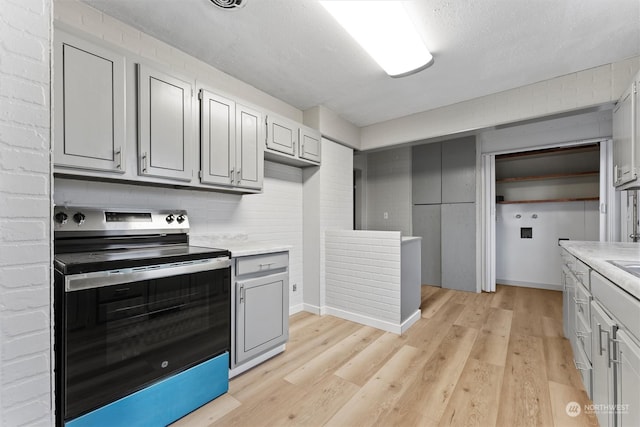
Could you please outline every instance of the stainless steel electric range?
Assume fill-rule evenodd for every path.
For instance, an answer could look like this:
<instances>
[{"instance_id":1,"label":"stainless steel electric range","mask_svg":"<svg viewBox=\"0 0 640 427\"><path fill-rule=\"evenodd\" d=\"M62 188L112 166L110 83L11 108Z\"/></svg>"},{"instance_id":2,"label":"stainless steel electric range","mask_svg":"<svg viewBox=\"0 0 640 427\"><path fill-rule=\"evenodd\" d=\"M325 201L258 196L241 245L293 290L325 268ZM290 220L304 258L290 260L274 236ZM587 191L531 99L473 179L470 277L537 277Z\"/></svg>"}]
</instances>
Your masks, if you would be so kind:
<instances>
[{"instance_id":1,"label":"stainless steel electric range","mask_svg":"<svg viewBox=\"0 0 640 427\"><path fill-rule=\"evenodd\" d=\"M189 219L186 211L159 211L124 209L96 209L76 207L56 207L54 213L54 282L56 397L56 419L58 425L166 425L228 390L228 355L230 348L230 254L227 250L193 246L189 244Z\"/></svg>"}]
</instances>

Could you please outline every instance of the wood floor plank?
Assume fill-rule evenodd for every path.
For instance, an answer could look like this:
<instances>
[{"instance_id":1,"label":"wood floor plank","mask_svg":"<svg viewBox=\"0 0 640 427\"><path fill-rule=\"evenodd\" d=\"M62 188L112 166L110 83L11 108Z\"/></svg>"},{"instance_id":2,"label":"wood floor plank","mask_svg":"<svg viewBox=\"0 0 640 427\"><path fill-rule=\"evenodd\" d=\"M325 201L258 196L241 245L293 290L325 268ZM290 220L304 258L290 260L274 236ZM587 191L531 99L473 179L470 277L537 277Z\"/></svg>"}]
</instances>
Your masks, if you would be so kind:
<instances>
[{"instance_id":1,"label":"wood floor plank","mask_svg":"<svg viewBox=\"0 0 640 427\"><path fill-rule=\"evenodd\" d=\"M453 325L450 329L448 334L439 347L427 361L422 364L422 368L414 372L412 381L403 393L401 401L391 410L387 410L380 418L380 425L427 425L437 423L441 418L466 363L477 335L478 331L474 329Z\"/></svg>"},{"instance_id":2,"label":"wood floor plank","mask_svg":"<svg viewBox=\"0 0 640 427\"><path fill-rule=\"evenodd\" d=\"M285 380L293 384L312 384L333 373L341 366L352 357L360 352L384 333L383 331L369 326L363 326L352 334L338 342L284 377Z\"/></svg>"},{"instance_id":3,"label":"wood floor plank","mask_svg":"<svg viewBox=\"0 0 640 427\"><path fill-rule=\"evenodd\" d=\"M422 315L423 318L429 318L434 316L442 307L453 295L452 291L445 289L439 289L432 294L429 298L427 298L421 307Z\"/></svg>"},{"instance_id":4,"label":"wood floor plank","mask_svg":"<svg viewBox=\"0 0 640 427\"><path fill-rule=\"evenodd\" d=\"M470 357L474 359L498 366L505 366L508 349L509 339L509 335L496 335L486 330L481 330L475 342L471 352Z\"/></svg>"},{"instance_id":5,"label":"wood floor plank","mask_svg":"<svg viewBox=\"0 0 640 427\"><path fill-rule=\"evenodd\" d=\"M588 408L591 402L584 390L578 390L570 386L552 381L549 381L549 387L552 406L553 416L556 426L568 427L577 426L575 427L595 426L599 425L596 414ZM569 404L574 410L577 405L580 411L577 415L573 410L567 408Z\"/></svg>"},{"instance_id":6,"label":"wood floor plank","mask_svg":"<svg viewBox=\"0 0 640 427\"><path fill-rule=\"evenodd\" d=\"M398 348L405 344L405 340L393 333L387 332L378 338L359 353L348 361L337 370L336 369L335 375L360 386L364 385L391 355L396 352Z\"/></svg>"},{"instance_id":7,"label":"wood floor plank","mask_svg":"<svg viewBox=\"0 0 640 427\"><path fill-rule=\"evenodd\" d=\"M443 415L438 424L442 426L491 426L496 424L504 367L494 365L470 358L464 368Z\"/></svg>"},{"instance_id":8,"label":"wood floor plank","mask_svg":"<svg viewBox=\"0 0 640 427\"><path fill-rule=\"evenodd\" d=\"M483 325L482 329L495 335L508 336L511 330L513 318L513 311L494 307L489 307L485 324Z\"/></svg>"},{"instance_id":9,"label":"wood floor plank","mask_svg":"<svg viewBox=\"0 0 640 427\"><path fill-rule=\"evenodd\" d=\"M400 398L408 383L412 381L413 373L416 368L415 362L421 352L417 348L405 345L400 348L390 360L349 400L343 406L325 425L330 426L367 426L379 423L379 417L393 407Z\"/></svg>"},{"instance_id":10,"label":"wood floor plank","mask_svg":"<svg viewBox=\"0 0 640 427\"><path fill-rule=\"evenodd\" d=\"M525 312L514 310L511 325L510 333L513 335L523 335L539 337L543 337L545 336L542 324L542 320L541 316L527 312Z\"/></svg>"},{"instance_id":11,"label":"wood floor plank","mask_svg":"<svg viewBox=\"0 0 640 427\"><path fill-rule=\"evenodd\" d=\"M172 424L170 424L174 427L205 426L209 426L235 409L239 407L242 404L230 394L225 394L201 407L196 411L192 412L186 416Z\"/></svg>"},{"instance_id":12,"label":"wood floor plank","mask_svg":"<svg viewBox=\"0 0 640 427\"><path fill-rule=\"evenodd\" d=\"M475 329L481 329L485 325L489 311L485 304L479 303L471 303L467 304L465 309L453 324L457 325L467 327Z\"/></svg>"},{"instance_id":13,"label":"wood floor plank","mask_svg":"<svg viewBox=\"0 0 640 427\"><path fill-rule=\"evenodd\" d=\"M438 346L447 334L449 329L467 306L447 301L435 315L430 319L426 319L411 327L406 334L406 344L414 346L423 349L432 349Z\"/></svg>"},{"instance_id":14,"label":"wood floor plank","mask_svg":"<svg viewBox=\"0 0 640 427\"><path fill-rule=\"evenodd\" d=\"M564 338L553 338L545 337L543 339L545 360L547 375L549 380L557 383L567 385L577 389L584 389L580 375L574 366L573 355L570 342Z\"/></svg>"},{"instance_id":15,"label":"wood floor plank","mask_svg":"<svg viewBox=\"0 0 640 427\"><path fill-rule=\"evenodd\" d=\"M514 308L516 293L516 288L512 286L502 285L496 285L496 292L494 297L491 303L491 307L499 308L507 310L513 310Z\"/></svg>"},{"instance_id":16,"label":"wood floor plank","mask_svg":"<svg viewBox=\"0 0 640 427\"><path fill-rule=\"evenodd\" d=\"M504 378L501 393L498 420L498 425L513 426L548 426L553 425L553 416L551 407L542 338L524 335L515 335L511 333Z\"/></svg>"}]
</instances>

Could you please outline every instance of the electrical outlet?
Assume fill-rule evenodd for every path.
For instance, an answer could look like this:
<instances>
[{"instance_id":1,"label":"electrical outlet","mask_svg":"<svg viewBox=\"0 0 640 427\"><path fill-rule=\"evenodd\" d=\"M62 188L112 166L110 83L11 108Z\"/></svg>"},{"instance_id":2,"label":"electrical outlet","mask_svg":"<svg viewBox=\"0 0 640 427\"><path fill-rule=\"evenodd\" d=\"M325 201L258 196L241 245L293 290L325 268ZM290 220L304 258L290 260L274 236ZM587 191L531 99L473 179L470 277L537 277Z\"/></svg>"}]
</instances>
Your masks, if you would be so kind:
<instances>
[{"instance_id":1,"label":"electrical outlet","mask_svg":"<svg viewBox=\"0 0 640 427\"><path fill-rule=\"evenodd\" d=\"M383 215L383 219L386 219L384 220L388 219L389 215L388 216L388 212L384 212Z\"/></svg>"},{"instance_id":2,"label":"electrical outlet","mask_svg":"<svg viewBox=\"0 0 640 427\"><path fill-rule=\"evenodd\" d=\"M293 284L292 287L293 292L296 292L297 290L297 284Z\"/></svg>"}]
</instances>

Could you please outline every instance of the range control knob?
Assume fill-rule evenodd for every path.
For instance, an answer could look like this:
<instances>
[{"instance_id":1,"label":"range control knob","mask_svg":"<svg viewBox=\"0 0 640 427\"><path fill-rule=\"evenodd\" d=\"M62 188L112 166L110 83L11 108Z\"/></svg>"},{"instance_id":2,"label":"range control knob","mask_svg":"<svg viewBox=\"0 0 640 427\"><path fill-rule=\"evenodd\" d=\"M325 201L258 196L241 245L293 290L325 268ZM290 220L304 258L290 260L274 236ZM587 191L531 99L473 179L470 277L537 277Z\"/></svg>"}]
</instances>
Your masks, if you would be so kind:
<instances>
[{"instance_id":1,"label":"range control knob","mask_svg":"<svg viewBox=\"0 0 640 427\"><path fill-rule=\"evenodd\" d=\"M186 220L186 216L184 214L180 214L179 216L178 214L177 221L180 225L181 224Z\"/></svg>"},{"instance_id":2,"label":"range control knob","mask_svg":"<svg viewBox=\"0 0 640 427\"><path fill-rule=\"evenodd\" d=\"M85 221L85 215L79 212L75 214L74 213L73 219L78 225L82 225Z\"/></svg>"},{"instance_id":3,"label":"range control knob","mask_svg":"<svg viewBox=\"0 0 640 427\"><path fill-rule=\"evenodd\" d=\"M60 224L66 224L68 219L68 215L66 213L62 212L57 212L59 213L55 214L55 221Z\"/></svg>"},{"instance_id":4,"label":"range control knob","mask_svg":"<svg viewBox=\"0 0 640 427\"><path fill-rule=\"evenodd\" d=\"M169 214L166 218L166 222L170 224L175 220L175 216L173 214Z\"/></svg>"}]
</instances>

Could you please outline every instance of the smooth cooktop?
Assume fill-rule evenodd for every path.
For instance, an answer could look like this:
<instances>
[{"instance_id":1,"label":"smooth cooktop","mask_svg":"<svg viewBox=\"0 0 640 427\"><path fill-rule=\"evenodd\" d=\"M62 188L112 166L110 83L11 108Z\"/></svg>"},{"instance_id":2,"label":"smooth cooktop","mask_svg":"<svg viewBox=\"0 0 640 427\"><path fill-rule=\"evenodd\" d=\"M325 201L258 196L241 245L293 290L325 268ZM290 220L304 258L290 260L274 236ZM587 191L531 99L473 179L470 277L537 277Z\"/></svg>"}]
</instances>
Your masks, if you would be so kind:
<instances>
[{"instance_id":1,"label":"smooth cooktop","mask_svg":"<svg viewBox=\"0 0 640 427\"><path fill-rule=\"evenodd\" d=\"M66 275L131 268L145 266L215 258L231 256L229 250L189 245L173 245L168 246L149 247L136 249L122 249L104 250L92 252L80 252L55 254L55 269Z\"/></svg>"}]
</instances>

